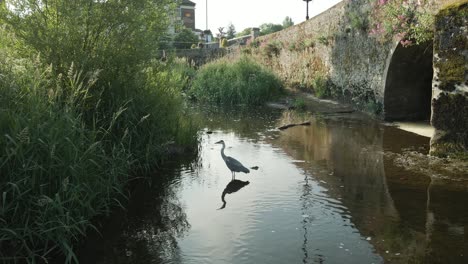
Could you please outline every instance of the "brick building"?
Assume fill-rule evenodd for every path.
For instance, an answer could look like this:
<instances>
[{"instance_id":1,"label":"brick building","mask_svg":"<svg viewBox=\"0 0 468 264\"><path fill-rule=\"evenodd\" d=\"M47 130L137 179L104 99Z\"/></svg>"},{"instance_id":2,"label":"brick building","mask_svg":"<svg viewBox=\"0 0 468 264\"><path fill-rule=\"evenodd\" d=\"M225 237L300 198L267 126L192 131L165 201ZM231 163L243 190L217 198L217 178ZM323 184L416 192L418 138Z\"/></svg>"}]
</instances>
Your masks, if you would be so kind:
<instances>
[{"instance_id":1,"label":"brick building","mask_svg":"<svg viewBox=\"0 0 468 264\"><path fill-rule=\"evenodd\" d=\"M179 8L178 7L179 15L178 13L179 18L182 22L185 27L194 31L195 31L195 3L191 1L187 0L183 0Z\"/></svg>"}]
</instances>

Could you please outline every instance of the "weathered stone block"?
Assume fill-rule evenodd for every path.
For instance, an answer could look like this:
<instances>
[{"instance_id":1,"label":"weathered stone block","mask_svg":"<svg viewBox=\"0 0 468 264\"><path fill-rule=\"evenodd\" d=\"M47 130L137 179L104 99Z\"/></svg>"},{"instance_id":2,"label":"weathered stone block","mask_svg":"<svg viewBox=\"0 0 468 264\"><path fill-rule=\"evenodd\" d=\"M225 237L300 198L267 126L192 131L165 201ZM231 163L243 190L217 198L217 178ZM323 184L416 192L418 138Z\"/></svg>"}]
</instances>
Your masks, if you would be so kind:
<instances>
[{"instance_id":1,"label":"weathered stone block","mask_svg":"<svg viewBox=\"0 0 468 264\"><path fill-rule=\"evenodd\" d=\"M435 133L431 141L431 154L443 156L453 153L468 152L468 37L468 3L466 3L449 6L439 12L436 17L434 41L434 59L433 64L434 68L433 87L432 114L431 123L435 129Z\"/></svg>"}]
</instances>

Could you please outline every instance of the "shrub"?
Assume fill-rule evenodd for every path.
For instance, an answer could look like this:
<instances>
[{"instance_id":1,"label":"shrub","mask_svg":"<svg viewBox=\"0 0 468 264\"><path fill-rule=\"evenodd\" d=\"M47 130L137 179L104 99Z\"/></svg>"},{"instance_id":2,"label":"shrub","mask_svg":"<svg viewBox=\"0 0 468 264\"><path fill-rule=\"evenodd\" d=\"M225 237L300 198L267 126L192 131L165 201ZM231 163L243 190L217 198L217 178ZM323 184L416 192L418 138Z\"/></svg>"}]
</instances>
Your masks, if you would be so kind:
<instances>
[{"instance_id":1,"label":"shrub","mask_svg":"<svg viewBox=\"0 0 468 264\"><path fill-rule=\"evenodd\" d=\"M253 54L252 53L252 49L250 47L246 47L241 49L242 54L249 55Z\"/></svg>"},{"instance_id":2,"label":"shrub","mask_svg":"<svg viewBox=\"0 0 468 264\"><path fill-rule=\"evenodd\" d=\"M175 35L173 39L174 45L175 48L180 49L187 49L191 48L192 45L196 46L199 40L197 35L190 30L190 29L185 28Z\"/></svg>"},{"instance_id":3,"label":"shrub","mask_svg":"<svg viewBox=\"0 0 468 264\"><path fill-rule=\"evenodd\" d=\"M30 261L35 259L46 258L52 252L60 251L66 255L68 261L74 260L73 244L91 225L90 220L93 216L107 211L118 203L115 199L116 194L120 193L127 177L128 154L121 145L107 141L112 124L92 130L87 127L83 120L82 109L89 106L87 95L95 80L84 81L84 76L73 70L60 82L52 76L50 68L46 69L36 64L17 63L12 70L4 68L0 69L0 75L8 77L0 79L0 152L0 188L2 195L2 209L0 213L0 221L3 227L0 231L1 260L26 258Z\"/></svg>"},{"instance_id":4,"label":"shrub","mask_svg":"<svg viewBox=\"0 0 468 264\"><path fill-rule=\"evenodd\" d=\"M328 37L321 35L323 36L319 36L317 39L317 41L323 45L327 46L329 44Z\"/></svg>"},{"instance_id":5,"label":"shrub","mask_svg":"<svg viewBox=\"0 0 468 264\"><path fill-rule=\"evenodd\" d=\"M222 48L226 48L228 46L228 42L226 38L223 37L220 41L220 47Z\"/></svg>"},{"instance_id":6,"label":"shrub","mask_svg":"<svg viewBox=\"0 0 468 264\"><path fill-rule=\"evenodd\" d=\"M372 27L370 33L376 36L379 40L384 41L393 39L395 37L400 41L403 46L412 45L414 41L417 44L427 42L433 38L433 32L434 16L427 7L429 5L427 0L417 1L413 0L409 1L403 0L379 0L374 2L373 8L370 16L370 20Z\"/></svg>"},{"instance_id":7,"label":"shrub","mask_svg":"<svg viewBox=\"0 0 468 264\"><path fill-rule=\"evenodd\" d=\"M242 57L233 62L223 59L207 64L200 69L194 80L191 93L198 101L215 103L222 105L244 104L251 105L257 105L271 99L282 92L280 80L270 71L246 57Z\"/></svg>"},{"instance_id":8,"label":"shrub","mask_svg":"<svg viewBox=\"0 0 468 264\"><path fill-rule=\"evenodd\" d=\"M314 77L312 81L312 85L315 95L320 98L324 98L330 96L330 92L327 86L327 82L326 78L321 75L318 75Z\"/></svg>"},{"instance_id":9,"label":"shrub","mask_svg":"<svg viewBox=\"0 0 468 264\"><path fill-rule=\"evenodd\" d=\"M149 169L164 159L164 143L174 141L189 147L196 143L196 133L193 125L183 117L187 115L183 109L179 91L171 87L180 87L180 77L177 73L159 68L157 75L149 68L143 89L135 91L126 104L113 113L100 112L101 98L93 98L91 90L100 88L95 86L97 74L85 74L71 67L67 76L54 76L50 67L44 68L40 62L31 63L26 60L14 60L3 57L0 61L0 156L0 185L2 210L0 210L0 238L1 260L44 259L57 252L63 253L69 261L76 261L73 246L92 225L90 221L96 215L106 213L113 207L120 206L119 199L124 197L122 190L133 168ZM92 122L86 119L89 115Z\"/></svg>"},{"instance_id":10,"label":"shrub","mask_svg":"<svg viewBox=\"0 0 468 264\"><path fill-rule=\"evenodd\" d=\"M315 44L314 40L310 39L305 39L302 44L304 45L302 45L304 48L313 47L315 46Z\"/></svg>"},{"instance_id":11,"label":"shrub","mask_svg":"<svg viewBox=\"0 0 468 264\"><path fill-rule=\"evenodd\" d=\"M248 46L252 48L257 48L260 46L260 42L259 40L255 40L251 41L250 38L247 43Z\"/></svg>"},{"instance_id":12,"label":"shrub","mask_svg":"<svg viewBox=\"0 0 468 264\"><path fill-rule=\"evenodd\" d=\"M273 57L277 57L280 53L282 47L281 42L275 41L271 42L264 45L262 51L263 55L271 59Z\"/></svg>"},{"instance_id":13,"label":"shrub","mask_svg":"<svg viewBox=\"0 0 468 264\"><path fill-rule=\"evenodd\" d=\"M294 108L299 110L302 111L306 110L306 106L307 107L304 99L302 98L298 98L294 100L293 105Z\"/></svg>"},{"instance_id":14,"label":"shrub","mask_svg":"<svg viewBox=\"0 0 468 264\"><path fill-rule=\"evenodd\" d=\"M174 62L160 63L155 59L158 36L164 33L165 11L171 1L124 0L120 1L70 1L57 0L55 5L44 6L33 0L21 3L29 16L20 16L0 6L0 20L6 25L0 29L0 202L2 206L0 212L0 261L46 262L50 255L65 254L67 262L75 261L74 245L92 226L91 219L97 215L108 212L113 206L121 206L122 189L131 173L142 170L148 172L166 158L166 145L172 142L194 148L196 144L196 129L184 108L181 92L191 79L184 74L190 73L186 66L174 66ZM127 12L112 12L115 8Z\"/></svg>"}]
</instances>

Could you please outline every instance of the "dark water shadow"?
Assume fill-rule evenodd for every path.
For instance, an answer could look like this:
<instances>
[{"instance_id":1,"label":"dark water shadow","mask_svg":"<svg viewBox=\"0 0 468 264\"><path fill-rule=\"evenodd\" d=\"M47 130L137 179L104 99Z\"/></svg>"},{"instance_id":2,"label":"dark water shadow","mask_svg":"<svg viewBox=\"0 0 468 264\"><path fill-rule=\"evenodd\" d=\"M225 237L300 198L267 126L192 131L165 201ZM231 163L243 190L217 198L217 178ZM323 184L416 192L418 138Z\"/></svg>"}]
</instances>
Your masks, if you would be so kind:
<instances>
[{"instance_id":1,"label":"dark water shadow","mask_svg":"<svg viewBox=\"0 0 468 264\"><path fill-rule=\"evenodd\" d=\"M227 203L225 199L226 194L232 194L238 191L250 183L249 181L243 181L235 179L234 179L226 185L226 186L222 193L221 198L223 205L217 210L220 210L226 208Z\"/></svg>"},{"instance_id":2,"label":"dark water shadow","mask_svg":"<svg viewBox=\"0 0 468 264\"><path fill-rule=\"evenodd\" d=\"M129 183L128 190L130 198L125 206L127 209L114 210L110 216L95 220L98 231L89 231L86 240L78 247L77 254L80 263L124 264L129 263L163 263L165 259L180 260L180 256L177 239L190 229L186 214L177 195L177 187L181 172L173 168L166 168L149 178L142 178ZM55 263L64 263L59 261Z\"/></svg>"}]
</instances>

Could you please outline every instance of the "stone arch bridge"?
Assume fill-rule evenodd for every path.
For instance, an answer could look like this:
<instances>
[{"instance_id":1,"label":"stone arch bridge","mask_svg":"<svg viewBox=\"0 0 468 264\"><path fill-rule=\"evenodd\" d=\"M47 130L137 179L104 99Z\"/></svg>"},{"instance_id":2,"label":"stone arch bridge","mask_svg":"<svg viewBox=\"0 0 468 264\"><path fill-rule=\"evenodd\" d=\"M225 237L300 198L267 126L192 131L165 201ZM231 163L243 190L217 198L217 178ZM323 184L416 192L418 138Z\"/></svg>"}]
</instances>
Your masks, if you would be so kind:
<instances>
[{"instance_id":1,"label":"stone arch bridge","mask_svg":"<svg viewBox=\"0 0 468 264\"><path fill-rule=\"evenodd\" d=\"M468 149L468 29L468 0L457 1L458 4L442 8L439 0L433 0L433 9L436 14L435 32L433 41L404 48L398 41L381 42L369 35L365 23L356 23L356 17L363 17L370 7L367 1L355 0L343 1L314 18L281 31L254 39L257 45L244 46L248 51L256 60L265 64L278 74L288 86L314 89L313 85L318 78L327 79L329 88L326 92L329 96L346 101L358 109L375 114L382 119L390 121L406 120L431 122L435 130L431 142L431 154L442 155L452 152L466 153Z\"/></svg>"}]
</instances>

